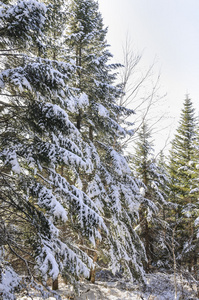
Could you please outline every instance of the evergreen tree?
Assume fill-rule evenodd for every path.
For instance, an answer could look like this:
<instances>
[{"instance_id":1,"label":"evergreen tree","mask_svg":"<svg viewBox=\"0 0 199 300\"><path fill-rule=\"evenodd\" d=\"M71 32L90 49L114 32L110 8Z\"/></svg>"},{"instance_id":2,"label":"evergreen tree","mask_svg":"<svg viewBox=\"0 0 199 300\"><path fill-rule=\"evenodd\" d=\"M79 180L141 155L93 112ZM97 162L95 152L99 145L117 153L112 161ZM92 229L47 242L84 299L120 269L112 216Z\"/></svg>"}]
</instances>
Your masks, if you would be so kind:
<instances>
[{"instance_id":1,"label":"evergreen tree","mask_svg":"<svg viewBox=\"0 0 199 300\"><path fill-rule=\"evenodd\" d=\"M145 246L148 263L145 270L149 271L149 267L154 266L168 266L168 258L167 258L169 250L168 245L170 241L168 227L164 217L164 211L165 207L168 207L166 189L167 191L168 177L162 166L160 167L156 161L154 155L153 145L151 141L151 133L147 126L148 125L144 122L138 134L138 140L135 147L135 153L132 159L132 169L135 175L140 181L140 191L143 197L142 204L139 211L140 215L139 227L141 239L143 240Z\"/></svg>"},{"instance_id":2,"label":"evergreen tree","mask_svg":"<svg viewBox=\"0 0 199 300\"><path fill-rule=\"evenodd\" d=\"M65 61L67 56L67 52L64 46L65 34L66 32L67 14L68 9L66 4L64 0L45 0L43 1L46 5L47 9L47 16L45 24L45 28L46 38L44 42L45 46L43 50L43 56L46 57L50 58L53 60L58 60Z\"/></svg>"},{"instance_id":3,"label":"evergreen tree","mask_svg":"<svg viewBox=\"0 0 199 300\"><path fill-rule=\"evenodd\" d=\"M121 93L120 87L115 86L114 82L116 78L115 70L117 65L109 65L109 58L112 56L107 49L106 35L107 29L104 29L101 15L98 10L98 5L97 1L91 0L69 1L69 18L66 42L68 49L76 63L77 71L74 83L78 90L87 95L88 105L84 110L80 108L76 116L76 125L83 135L84 139L90 146L90 156L95 163L95 167L89 176L82 174L81 178L83 191L88 193L104 216L109 228L110 234L106 246L107 252L112 270L119 270L121 265L132 274L136 274L137 277L143 277L142 262L144 259L144 252L143 247L136 233L133 229L137 219L138 215L137 211L139 206L139 190L134 179L131 176L129 167L121 152L120 145L120 138L125 137L130 132L119 125L118 118L130 113L130 110L117 105L117 100ZM103 247L100 252L105 253Z\"/></svg>"},{"instance_id":4,"label":"evergreen tree","mask_svg":"<svg viewBox=\"0 0 199 300\"><path fill-rule=\"evenodd\" d=\"M176 134L172 142L172 147L169 160L169 171L171 179L171 187L170 200L176 204L176 208L173 213L176 219L171 218L176 227L176 256L181 264L182 263L189 264L190 270L197 258L198 245L197 244L194 223L195 216L194 215L198 200L198 184L196 180L198 176L197 163L197 158L195 145L196 139L196 122L193 105L188 96L187 96L184 102L178 129Z\"/></svg>"},{"instance_id":5,"label":"evergreen tree","mask_svg":"<svg viewBox=\"0 0 199 300\"><path fill-rule=\"evenodd\" d=\"M84 0L79 1L74 0L69 2L69 9L70 13L69 17L66 43L70 54L75 61L78 68L77 74L75 81L77 88L88 96L89 104L87 111L82 112L80 108L77 118L77 128L82 130L80 132L86 132L91 140L101 140L107 138L106 143L108 142L113 144L115 135L125 135L125 132L119 125L116 118L116 114L120 114L129 113L129 110L117 105L116 99L121 95L121 89L114 85L116 75L114 71L118 66L118 64L109 64L109 60L112 56L108 50L108 46L105 38L108 29L104 29L102 17L98 10L98 5L97 1L91 0L86 1ZM112 136L110 133L112 130Z\"/></svg>"},{"instance_id":6,"label":"evergreen tree","mask_svg":"<svg viewBox=\"0 0 199 300\"><path fill-rule=\"evenodd\" d=\"M47 23L46 16L53 15L59 21L59 10L49 6L48 13L45 5L33 0L6 5L2 3L0 36L1 56L0 92L3 97L0 103L1 119L2 128L0 132L0 173L1 179L0 204L1 265L0 285L5 283L1 279L15 276L14 284L5 290L4 300L13 297L15 286L19 286L21 272L25 272L29 279L29 284L41 290L34 280L42 278L45 282L49 276L54 280L61 274L72 281L82 276L88 277L90 269L94 269L93 258L82 245L82 239L95 250L103 237L103 246L99 250L105 253L110 262L110 266L115 272L122 267L130 273L143 279L142 261L145 259L143 246L133 226L137 222L140 200L139 189L122 154L116 151L120 136L126 136L127 132L117 122L118 112L122 115L129 112L115 103L121 90L114 86L115 75L111 70L116 67L106 64L110 55L106 49L105 36L106 30L102 29L102 21L96 1L74 1L77 5L82 4L82 11L87 15L83 20L88 22L85 26L85 32L80 25L80 33L68 35L65 42L72 57L67 57L62 39L64 32L59 31L60 42L56 39L52 28L45 27ZM80 52L73 44L73 37L81 35L81 30L86 36L81 43L84 47ZM70 10L70 16L75 16L75 10ZM64 4L60 1L58 5L63 8ZM75 57L75 64L71 59ZM84 59L80 56L84 53ZM62 28L57 24L57 28Z\"/></svg>"},{"instance_id":7,"label":"evergreen tree","mask_svg":"<svg viewBox=\"0 0 199 300\"><path fill-rule=\"evenodd\" d=\"M45 282L49 276L54 280L60 273L71 278L83 276L88 277L92 262L88 255L79 248L69 237L67 241L59 229L65 224L68 231L76 234L80 233L94 243L96 238L101 238L98 228L107 233L107 228L94 202L82 191L75 185L78 174L77 170L87 173L93 168L91 161L85 156L87 152L86 145L77 129L70 120L66 111L67 107L76 100L73 96L73 87L69 87L69 80L76 67L71 64L35 56L35 52L30 53L31 49L38 46L37 42L40 38L45 39L42 32L44 28L46 13L45 5L34 0L30 1L20 1L15 5L1 5L1 26L0 35L2 48L1 57L0 92L3 97L1 101L0 164L1 189L0 194L0 210L1 220L0 225L1 245L1 284L4 284L3 280L9 276L17 276L4 292L3 299L14 298L13 293L20 280L19 275L25 272L29 279L29 284L36 287L35 279L41 277ZM59 169L63 164L67 170L67 178L61 175Z\"/></svg>"}]
</instances>

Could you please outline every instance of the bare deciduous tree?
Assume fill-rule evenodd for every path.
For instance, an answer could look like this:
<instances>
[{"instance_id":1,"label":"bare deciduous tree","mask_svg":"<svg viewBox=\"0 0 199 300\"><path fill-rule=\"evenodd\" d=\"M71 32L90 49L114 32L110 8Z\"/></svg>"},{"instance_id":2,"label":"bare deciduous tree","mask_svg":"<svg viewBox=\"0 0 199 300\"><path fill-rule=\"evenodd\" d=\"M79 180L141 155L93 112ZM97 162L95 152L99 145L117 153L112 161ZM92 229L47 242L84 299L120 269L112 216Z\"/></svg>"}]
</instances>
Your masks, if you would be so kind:
<instances>
[{"instance_id":1,"label":"bare deciduous tree","mask_svg":"<svg viewBox=\"0 0 199 300\"><path fill-rule=\"evenodd\" d=\"M127 36L123 50L123 66L120 70L119 76L121 85L123 90L123 94L119 100L119 104L134 111L134 116L130 115L125 116L125 117L122 121L128 125L134 123L134 135L129 137L123 141L122 146L124 149L135 140L137 135L136 134L139 129L146 120L150 125L150 127L155 127L164 117L162 113L154 115L153 110L156 109L165 96L159 93L160 85L160 74L154 75L155 62L144 71L141 65L142 55L135 53L132 49L131 42L128 36Z\"/></svg>"}]
</instances>

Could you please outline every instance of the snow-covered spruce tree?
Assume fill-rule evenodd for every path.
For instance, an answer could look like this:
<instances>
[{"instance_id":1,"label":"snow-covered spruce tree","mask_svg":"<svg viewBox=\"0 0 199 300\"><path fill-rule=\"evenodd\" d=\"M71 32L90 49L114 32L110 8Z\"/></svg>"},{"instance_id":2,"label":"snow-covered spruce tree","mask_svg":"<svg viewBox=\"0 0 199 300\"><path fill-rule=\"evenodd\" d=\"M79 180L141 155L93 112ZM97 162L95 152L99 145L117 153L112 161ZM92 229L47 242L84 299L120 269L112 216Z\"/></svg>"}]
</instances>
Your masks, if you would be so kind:
<instances>
[{"instance_id":1,"label":"snow-covered spruce tree","mask_svg":"<svg viewBox=\"0 0 199 300\"><path fill-rule=\"evenodd\" d=\"M98 5L97 1L91 0L74 0L68 1L69 7L69 13L66 43L69 52L76 63L77 71L74 83L78 90L86 94L89 104L86 109L79 109L75 119L77 127L90 147L89 155L95 163L95 168L89 176L81 175L82 190L88 194L104 216L108 228L110 233L108 240L104 243L98 243L98 253L107 254L109 258L110 268L114 271L119 270L122 264L127 271L142 279L142 261L145 257L142 243L134 230L134 226L138 217L139 197L139 189L131 175L128 165L121 152L118 152L120 138L125 137L129 132L123 128L118 123L118 118L133 112L118 105L117 100L121 93L121 89L114 84L116 76L115 71L118 65L110 65L109 60L111 56L105 39L107 30L108 29L104 29L101 15L98 10ZM98 259L93 248L93 253L94 261ZM91 275L94 279L93 271Z\"/></svg>"},{"instance_id":2,"label":"snow-covered spruce tree","mask_svg":"<svg viewBox=\"0 0 199 300\"><path fill-rule=\"evenodd\" d=\"M42 1L46 4L47 10L47 17L45 25L46 40L45 41L45 52L42 54L51 59L56 60L61 59L59 60L64 61L67 54L64 46L65 32L67 21L67 6L64 0L46 0Z\"/></svg>"},{"instance_id":3,"label":"snow-covered spruce tree","mask_svg":"<svg viewBox=\"0 0 199 300\"><path fill-rule=\"evenodd\" d=\"M132 158L132 170L134 174L140 181L140 189L143 196L142 203L139 210L140 216L138 229L141 238L145 246L148 262L145 267L148 272L151 266L159 267L157 266L168 266L168 260L167 256L170 251L168 246L170 243L168 227L169 227L164 218L164 210L168 205L166 191L168 183L168 176L158 164L155 159L154 154L153 145L151 139L151 133L144 121L143 124L138 133L138 139L135 145L135 153Z\"/></svg>"},{"instance_id":4,"label":"snow-covered spruce tree","mask_svg":"<svg viewBox=\"0 0 199 300\"><path fill-rule=\"evenodd\" d=\"M174 217L171 216L170 223L173 223L173 226L176 226L176 256L180 264L182 263L188 265L191 271L192 266L195 265L198 255L198 242L196 238L196 234L194 225L195 213L198 207L198 184L197 180L198 176L197 163L198 165L197 156L197 151L195 146L196 138L196 122L193 105L188 96L187 96L184 102L178 129L176 134L172 142L172 146L169 159L169 171L171 179L171 183L170 190L171 188L170 198L172 202L176 203L177 207L173 212Z\"/></svg>"},{"instance_id":5,"label":"snow-covered spruce tree","mask_svg":"<svg viewBox=\"0 0 199 300\"><path fill-rule=\"evenodd\" d=\"M70 55L74 60L78 69L75 81L76 87L86 93L89 99L89 109L85 112L79 111L77 118L77 128L84 132L88 133L91 140L98 134L100 139L100 132L104 136L104 132L111 128L114 130L122 130L115 120L115 115L119 110L120 113L129 113L129 110L116 105L115 99L121 95L121 89L113 85L116 75L113 71L119 66L115 64L109 64L109 60L112 56L108 49L106 38L107 29L104 29L102 17L98 10L98 5L97 1L89 0L88 1L82 0L78 1L72 0L69 3L69 9L70 13L68 21L68 27L67 31L68 35L66 41Z\"/></svg>"},{"instance_id":6,"label":"snow-covered spruce tree","mask_svg":"<svg viewBox=\"0 0 199 300\"><path fill-rule=\"evenodd\" d=\"M46 40L42 33L45 22L46 14L46 6L34 0L20 1L16 4L4 5L1 1L0 38L1 51L0 56L1 61L0 90L1 97L0 108L0 120L1 124L0 135L0 180L1 184L0 199L0 230L1 264L1 287L4 282L17 274L16 278L3 292L3 299L14 299L15 288L21 281L20 275L25 275L29 279L29 283L36 287L35 279L39 279L45 282L49 276L55 280L60 272L66 274L73 279L82 275L88 277L93 262L84 251L80 250L70 237L72 231L75 236L79 233L95 244L95 238L100 239L99 227L102 231L108 231L94 202L74 184L79 172L92 172L93 165L84 152L88 152L79 132L69 119L66 111L71 107L75 107L79 99L74 97L75 93L69 84L71 76L75 71L75 66L65 62L38 57L33 49L38 47L38 40ZM64 222L66 226L66 233L70 233L67 240L59 230ZM60 173L60 166L64 166L67 170L67 178Z\"/></svg>"}]
</instances>

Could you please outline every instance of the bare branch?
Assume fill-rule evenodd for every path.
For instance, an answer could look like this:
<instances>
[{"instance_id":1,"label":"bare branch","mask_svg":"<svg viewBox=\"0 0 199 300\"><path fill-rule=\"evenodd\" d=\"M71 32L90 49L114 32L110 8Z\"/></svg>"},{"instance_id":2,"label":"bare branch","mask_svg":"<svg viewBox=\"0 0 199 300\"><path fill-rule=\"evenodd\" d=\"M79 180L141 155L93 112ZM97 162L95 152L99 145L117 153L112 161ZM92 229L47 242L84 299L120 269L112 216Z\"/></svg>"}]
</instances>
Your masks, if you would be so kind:
<instances>
[{"instance_id":1,"label":"bare branch","mask_svg":"<svg viewBox=\"0 0 199 300\"><path fill-rule=\"evenodd\" d=\"M121 121L118 117L118 122L128 122L128 120L135 124L134 135L127 138L121 143L122 148L127 146L136 139L136 134L144 122L148 119L150 120L150 127L154 128L164 117L164 113L159 115L151 116L151 114L157 107L160 102L166 95L159 95L159 88L160 74L154 77L153 70L154 70L155 62L150 66L143 72L140 70L139 65L141 62L142 55L135 54L135 53L132 49L130 40L127 35L125 46L123 48L123 63L124 67L121 71L120 78L124 93L119 101L120 105L135 111L134 119L129 119L129 116L125 116Z\"/></svg>"}]
</instances>

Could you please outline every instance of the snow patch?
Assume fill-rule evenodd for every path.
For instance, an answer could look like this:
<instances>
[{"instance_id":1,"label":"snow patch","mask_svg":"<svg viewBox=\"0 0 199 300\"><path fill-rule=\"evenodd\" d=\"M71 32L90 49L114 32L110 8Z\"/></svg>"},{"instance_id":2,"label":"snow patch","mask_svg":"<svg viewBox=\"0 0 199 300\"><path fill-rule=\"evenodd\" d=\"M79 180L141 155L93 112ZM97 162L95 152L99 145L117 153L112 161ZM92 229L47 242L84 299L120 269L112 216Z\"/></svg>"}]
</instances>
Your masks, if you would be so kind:
<instances>
[{"instance_id":1,"label":"snow patch","mask_svg":"<svg viewBox=\"0 0 199 300\"><path fill-rule=\"evenodd\" d=\"M84 107L89 105L89 103L88 96L84 93L82 93L79 98L78 101L78 103L80 108L84 108Z\"/></svg>"},{"instance_id":2,"label":"snow patch","mask_svg":"<svg viewBox=\"0 0 199 300\"><path fill-rule=\"evenodd\" d=\"M98 113L101 117L105 117L105 118L109 117L109 111L101 104L99 104L98 107Z\"/></svg>"},{"instance_id":3,"label":"snow patch","mask_svg":"<svg viewBox=\"0 0 199 300\"><path fill-rule=\"evenodd\" d=\"M110 155L112 159L117 173L121 176L125 174L131 174L131 171L125 158L119 154L119 153L114 150L112 150L110 154Z\"/></svg>"},{"instance_id":4,"label":"snow patch","mask_svg":"<svg viewBox=\"0 0 199 300\"><path fill-rule=\"evenodd\" d=\"M140 194L144 197L146 193L145 189L146 188L142 187L140 189Z\"/></svg>"},{"instance_id":5,"label":"snow patch","mask_svg":"<svg viewBox=\"0 0 199 300\"><path fill-rule=\"evenodd\" d=\"M21 173L21 169L17 158L16 150L12 150L8 149L3 151L3 155L7 156L6 157L5 164L10 163L12 167L12 171L17 174L20 174Z\"/></svg>"},{"instance_id":6,"label":"snow patch","mask_svg":"<svg viewBox=\"0 0 199 300\"><path fill-rule=\"evenodd\" d=\"M0 268L0 272L2 270L2 271L0 274L1 279L0 288L0 295L2 295L2 299L16 300L14 299L16 299L14 294L15 290L19 284L21 280L21 279L18 275L10 266L6 266L4 265L3 269L1 269ZM1 263L1 258L0 261Z\"/></svg>"}]
</instances>

